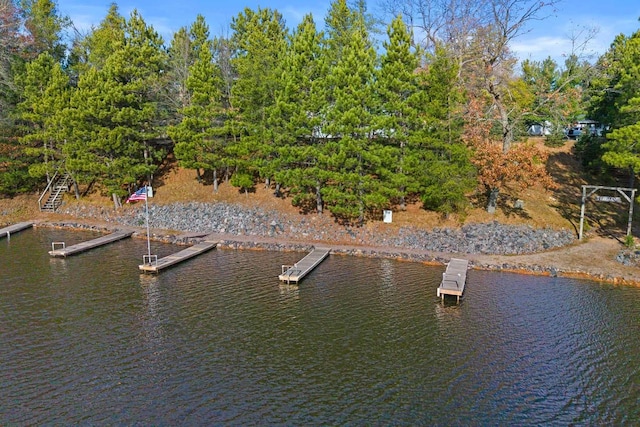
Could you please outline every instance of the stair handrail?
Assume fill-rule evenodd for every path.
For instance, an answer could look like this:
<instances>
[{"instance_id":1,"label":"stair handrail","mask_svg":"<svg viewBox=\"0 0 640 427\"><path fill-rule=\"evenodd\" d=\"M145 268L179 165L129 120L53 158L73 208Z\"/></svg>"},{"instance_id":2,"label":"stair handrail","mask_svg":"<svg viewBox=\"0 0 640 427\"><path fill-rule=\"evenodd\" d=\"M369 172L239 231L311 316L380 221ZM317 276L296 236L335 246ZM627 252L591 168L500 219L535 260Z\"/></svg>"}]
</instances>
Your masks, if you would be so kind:
<instances>
[{"instance_id":1,"label":"stair handrail","mask_svg":"<svg viewBox=\"0 0 640 427\"><path fill-rule=\"evenodd\" d=\"M42 208L41 201L47 193L52 185L56 180L57 174L58 176L58 171L56 171L54 175L49 181L48 185L47 186L41 195L38 200L39 209L41 212Z\"/></svg>"},{"instance_id":2,"label":"stair handrail","mask_svg":"<svg viewBox=\"0 0 640 427\"><path fill-rule=\"evenodd\" d=\"M53 189L50 194L48 201L52 199L53 205L53 209L55 210L59 207L62 202L60 196L64 189L66 184L68 185L67 181L66 176L60 178L56 183Z\"/></svg>"}]
</instances>

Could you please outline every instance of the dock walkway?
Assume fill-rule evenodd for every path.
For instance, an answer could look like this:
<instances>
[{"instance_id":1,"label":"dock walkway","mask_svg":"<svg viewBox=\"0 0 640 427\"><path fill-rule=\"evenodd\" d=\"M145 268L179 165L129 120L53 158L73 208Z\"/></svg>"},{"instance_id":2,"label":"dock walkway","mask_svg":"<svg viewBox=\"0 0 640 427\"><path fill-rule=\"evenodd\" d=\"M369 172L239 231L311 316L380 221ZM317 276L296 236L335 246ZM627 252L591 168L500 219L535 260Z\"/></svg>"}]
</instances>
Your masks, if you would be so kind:
<instances>
[{"instance_id":1,"label":"dock walkway","mask_svg":"<svg viewBox=\"0 0 640 427\"><path fill-rule=\"evenodd\" d=\"M286 282L288 284L293 282L296 283L300 281L329 255L331 248L314 248L314 250L292 266L284 265L282 267L282 274L279 275L279 280Z\"/></svg>"},{"instance_id":2,"label":"dock walkway","mask_svg":"<svg viewBox=\"0 0 640 427\"><path fill-rule=\"evenodd\" d=\"M144 263L139 265L140 270L145 273L158 273L162 270L196 256L209 250L217 246L217 241L206 239L202 242L196 244L171 255L169 255L158 260L157 258L153 259L143 259Z\"/></svg>"},{"instance_id":3,"label":"dock walkway","mask_svg":"<svg viewBox=\"0 0 640 427\"><path fill-rule=\"evenodd\" d=\"M11 234L33 227L34 223L30 221L26 222L22 222L11 225L0 229L0 238L6 237L9 238Z\"/></svg>"},{"instance_id":4,"label":"dock walkway","mask_svg":"<svg viewBox=\"0 0 640 427\"><path fill-rule=\"evenodd\" d=\"M457 297L457 302L459 302L460 298L463 294L466 282L466 277L469 261L467 260L452 258L448 264L446 270L443 274L442 282L441 283L437 290L437 296L441 296L444 301L444 295L452 295Z\"/></svg>"},{"instance_id":5,"label":"dock walkway","mask_svg":"<svg viewBox=\"0 0 640 427\"><path fill-rule=\"evenodd\" d=\"M49 254L54 257L65 257L79 253L101 246L126 238L131 236L135 231L116 231L116 232L94 239L67 247L65 247L64 242L53 242L52 249ZM62 248L55 249L57 245L62 245Z\"/></svg>"}]
</instances>

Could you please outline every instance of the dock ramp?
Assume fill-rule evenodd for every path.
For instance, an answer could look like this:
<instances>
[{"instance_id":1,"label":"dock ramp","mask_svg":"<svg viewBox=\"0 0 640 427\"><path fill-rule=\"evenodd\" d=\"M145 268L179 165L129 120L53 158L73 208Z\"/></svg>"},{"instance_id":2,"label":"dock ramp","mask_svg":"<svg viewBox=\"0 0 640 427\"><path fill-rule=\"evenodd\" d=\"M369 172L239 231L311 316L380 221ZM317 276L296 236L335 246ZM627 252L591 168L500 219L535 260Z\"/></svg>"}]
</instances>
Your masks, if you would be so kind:
<instances>
[{"instance_id":1,"label":"dock ramp","mask_svg":"<svg viewBox=\"0 0 640 427\"><path fill-rule=\"evenodd\" d=\"M217 246L217 241L206 240L196 244L171 255L158 259L153 254L150 259L147 256L143 257L143 264L138 265L140 270L145 273L158 273L162 270L187 260L208 251Z\"/></svg>"},{"instance_id":2,"label":"dock ramp","mask_svg":"<svg viewBox=\"0 0 640 427\"><path fill-rule=\"evenodd\" d=\"M437 290L437 296L441 297L444 301L444 295L452 295L457 297L457 301L458 303L464 291L468 266L468 260L452 258L448 264L446 270L443 274L442 282L441 283Z\"/></svg>"},{"instance_id":3,"label":"dock ramp","mask_svg":"<svg viewBox=\"0 0 640 427\"><path fill-rule=\"evenodd\" d=\"M11 234L33 227L33 222L27 221L29 222L22 222L11 225L0 229L0 238L7 237L5 238L10 239Z\"/></svg>"},{"instance_id":4,"label":"dock ramp","mask_svg":"<svg viewBox=\"0 0 640 427\"><path fill-rule=\"evenodd\" d=\"M279 276L279 280L288 283L296 283L300 281L326 258L329 255L331 248L315 248L311 252L302 259L293 265L282 265L282 272Z\"/></svg>"},{"instance_id":5,"label":"dock ramp","mask_svg":"<svg viewBox=\"0 0 640 427\"><path fill-rule=\"evenodd\" d=\"M120 240L130 237L135 231L116 231L116 232L94 239L67 247L64 242L52 242L52 250L48 253L54 257L65 257L73 255Z\"/></svg>"}]
</instances>

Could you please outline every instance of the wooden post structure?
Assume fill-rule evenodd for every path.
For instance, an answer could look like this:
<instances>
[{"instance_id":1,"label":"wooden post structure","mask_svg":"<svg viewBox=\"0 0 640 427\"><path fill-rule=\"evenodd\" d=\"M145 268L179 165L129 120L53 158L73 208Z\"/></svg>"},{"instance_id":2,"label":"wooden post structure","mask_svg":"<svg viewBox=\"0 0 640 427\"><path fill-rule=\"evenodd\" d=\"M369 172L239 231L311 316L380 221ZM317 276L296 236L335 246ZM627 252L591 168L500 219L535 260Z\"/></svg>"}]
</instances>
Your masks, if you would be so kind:
<instances>
[{"instance_id":1,"label":"wooden post structure","mask_svg":"<svg viewBox=\"0 0 640 427\"><path fill-rule=\"evenodd\" d=\"M582 190L581 211L580 216L579 239L580 241L583 236L583 229L585 209L586 200L593 195L599 190L603 190L616 191L625 198L626 201L629 202L629 214L627 228L627 236L631 235L632 224L633 206L635 198L636 189L632 188L582 185ZM621 203L622 199L616 196L597 196L596 201ZM590 191L587 193L588 188Z\"/></svg>"}]
</instances>

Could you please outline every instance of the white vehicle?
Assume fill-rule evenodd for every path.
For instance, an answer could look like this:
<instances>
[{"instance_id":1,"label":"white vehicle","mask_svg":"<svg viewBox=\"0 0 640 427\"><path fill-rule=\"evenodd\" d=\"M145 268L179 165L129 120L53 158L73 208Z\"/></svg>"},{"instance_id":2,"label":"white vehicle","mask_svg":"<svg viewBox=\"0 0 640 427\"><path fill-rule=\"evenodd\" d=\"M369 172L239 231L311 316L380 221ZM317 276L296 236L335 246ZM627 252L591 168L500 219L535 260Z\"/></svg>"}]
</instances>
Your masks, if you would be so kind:
<instances>
[{"instance_id":1,"label":"white vehicle","mask_svg":"<svg viewBox=\"0 0 640 427\"><path fill-rule=\"evenodd\" d=\"M588 134L594 136L601 136L606 129L606 127L596 121L592 120L580 120L571 127L565 130L566 134L569 139L576 139L583 134Z\"/></svg>"}]
</instances>

